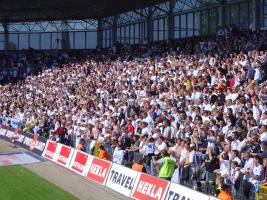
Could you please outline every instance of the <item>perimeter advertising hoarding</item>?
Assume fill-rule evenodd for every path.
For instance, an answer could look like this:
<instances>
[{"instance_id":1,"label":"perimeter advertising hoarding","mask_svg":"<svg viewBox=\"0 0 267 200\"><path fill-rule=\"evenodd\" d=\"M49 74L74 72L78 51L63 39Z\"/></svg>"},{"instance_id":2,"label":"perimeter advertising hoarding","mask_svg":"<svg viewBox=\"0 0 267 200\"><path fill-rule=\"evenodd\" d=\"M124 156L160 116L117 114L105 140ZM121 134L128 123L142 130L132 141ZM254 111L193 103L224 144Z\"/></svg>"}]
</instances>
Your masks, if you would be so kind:
<instances>
[{"instance_id":1,"label":"perimeter advertising hoarding","mask_svg":"<svg viewBox=\"0 0 267 200\"><path fill-rule=\"evenodd\" d=\"M119 164L115 164L113 163L106 182L106 186L113 190L114 190L128 197L130 197L133 189L136 178L137 178L138 172L120 165Z\"/></svg>"},{"instance_id":2,"label":"perimeter advertising hoarding","mask_svg":"<svg viewBox=\"0 0 267 200\"><path fill-rule=\"evenodd\" d=\"M87 175L86 175L88 179L92 180L100 184L104 185L107 177L109 173L111 166L112 163L108 161L100 159L96 157L93 157L91 164L88 170Z\"/></svg>"},{"instance_id":3,"label":"perimeter advertising hoarding","mask_svg":"<svg viewBox=\"0 0 267 200\"><path fill-rule=\"evenodd\" d=\"M75 150L74 151L72 158L70 162L69 169L70 169L75 172L83 176L84 176L88 169L90 165L92 160L92 156L88 154L81 151Z\"/></svg>"},{"instance_id":4,"label":"perimeter advertising hoarding","mask_svg":"<svg viewBox=\"0 0 267 200\"><path fill-rule=\"evenodd\" d=\"M165 195L167 191L169 184L169 182L163 179L162 179L148 175L148 174L141 173L140 175L135 182L135 184L131 197L135 199L142 200L164 200Z\"/></svg>"}]
</instances>

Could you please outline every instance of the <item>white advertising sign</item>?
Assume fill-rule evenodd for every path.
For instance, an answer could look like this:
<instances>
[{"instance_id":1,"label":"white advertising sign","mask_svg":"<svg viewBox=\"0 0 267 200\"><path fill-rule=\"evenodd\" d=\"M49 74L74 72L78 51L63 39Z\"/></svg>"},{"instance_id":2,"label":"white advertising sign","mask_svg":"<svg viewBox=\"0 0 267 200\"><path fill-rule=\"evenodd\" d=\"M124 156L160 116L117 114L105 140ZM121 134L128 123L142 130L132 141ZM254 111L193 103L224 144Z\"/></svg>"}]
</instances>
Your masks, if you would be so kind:
<instances>
[{"instance_id":1,"label":"white advertising sign","mask_svg":"<svg viewBox=\"0 0 267 200\"><path fill-rule=\"evenodd\" d=\"M168 191L166 195L165 200L180 200L184 199L189 200L209 200L209 196L208 196L204 194L188 188L174 183L171 183Z\"/></svg>"},{"instance_id":2,"label":"white advertising sign","mask_svg":"<svg viewBox=\"0 0 267 200\"><path fill-rule=\"evenodd\" d=\"M108 178L106 182L106 186L126 196L130 197L132 189L133 189L136 178L137 178L138 172L114 163L110 171Z\"/></svg>"},{"instance_id":3,"label":"white advertising sign","mask_svg":"<svg viewBox=\"0 0 267 200\"><path fill-rule=\"evenodd\" d=\"M58 144L56 152L56 156L55 154L53 161L59 164L60 165L61 165L68 168L69 165L73 155L74 151L74 149L68 146L62 144Z\"/></svg>"},{"instance_id":4,"label":"white advertising sign","mask_svg":"<svg viewBox=\"0 0 267 200\"><path fill-rule=\"evenodd\" d=\"M75 149L71 160L69 165L69 169L83 176L85 176L85 174L88 170L91 164L93 158L94 157L84 152L76 150Z\"/></svg>"}]
</instances>

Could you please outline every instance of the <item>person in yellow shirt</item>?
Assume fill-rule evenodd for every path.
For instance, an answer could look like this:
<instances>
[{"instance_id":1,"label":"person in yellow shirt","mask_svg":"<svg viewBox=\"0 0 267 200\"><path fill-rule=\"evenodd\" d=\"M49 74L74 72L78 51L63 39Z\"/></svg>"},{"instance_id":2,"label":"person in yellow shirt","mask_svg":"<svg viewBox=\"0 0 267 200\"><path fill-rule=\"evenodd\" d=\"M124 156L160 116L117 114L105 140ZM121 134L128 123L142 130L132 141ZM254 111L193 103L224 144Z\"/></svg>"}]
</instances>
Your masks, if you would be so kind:
<instances>
[{"instance_id":1,"label":"person in yellow shirt","mask_svg":"<svg viewBox=\"0 0 267 200\"><path fill-rule=\"evenodd\" d=\"M184 83L184 87L185 86L187 91L189 91L191 88L191 82L189 78L187 76L186 79Z\"/></svg>"},{"instance_id":2,"label":"person in yellow shirt","mask_svg":"<svg viewBox=\"0 0 267 200\"><path fill-rule=\"evenodd\" d=\"M221 191L218 196L217 198L221 200L233 200L232 196L230 194L230 186L225 184L224 183L221 187Z\"/></svg>"}]
</instances>

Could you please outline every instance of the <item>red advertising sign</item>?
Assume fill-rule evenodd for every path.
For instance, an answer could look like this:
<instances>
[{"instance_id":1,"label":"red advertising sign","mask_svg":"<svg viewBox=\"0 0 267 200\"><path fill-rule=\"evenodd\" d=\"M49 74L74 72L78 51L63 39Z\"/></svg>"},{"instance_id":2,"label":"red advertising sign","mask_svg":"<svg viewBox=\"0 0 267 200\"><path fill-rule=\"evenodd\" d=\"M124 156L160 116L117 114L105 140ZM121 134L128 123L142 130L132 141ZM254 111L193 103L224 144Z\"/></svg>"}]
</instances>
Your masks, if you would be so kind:
<instances>
[{"instance_id":1,"label":"red advertising sign","mask_svg":"<svg viewBox=\"0 0 267 200\"><path fill-rule=\"evenodd\" d=\"M48 141L47 144L45 151L43 153L43 157L47 158L48 159L53 160L57 147L57 143L56 143L52 141Z\"/></svg>"},{"instance_id":2,"label":"red advertising sign","mask_svg":"<svg viewBox=\"0 0 267 200\"><path fill-rule=\"evenodd\" d=\"M64 166L68 166L69 163L73 152L71 147L65 146L66 145L61 145L61 147L57 160L56 158L56 162Z\"/></svg>"},{"instance_id":3,"label":"red advertising sign","mask_svg":"<svg viewBox=\"0 0 267 200\"><path fill-rule=\"evenodd\" d=\"M142 173L139 178L136 182L134 189L132 193L132 198L138 199L141 200L160 200L164 199L166 191L168 187L168 181Z\"/></svg>"},{"instance_id":4,"label":"red advertising sign","mask_svg":"<svg viewBox=\"0 0 267 200\"><path fill-rule=\"evenodd\" d=\"M76 151L76 155L74 155L74 158L71 163L70 168L76 172L80 174L83 174L83 171L86 165L89 155L85 153L78 151Z\"/></svg>"},{"instance_id":5,"label":"red advertising sign","mask_svg":"<svg viewBox=\"0 0 267 200\"><path fill-rule=\"evenodd\" d=\"M91 164L87 174L87 178L101 184L105 184L105 181L108 175L109 171L111 167L111 162L94 157Z\"/></svg>"}]
</instances>

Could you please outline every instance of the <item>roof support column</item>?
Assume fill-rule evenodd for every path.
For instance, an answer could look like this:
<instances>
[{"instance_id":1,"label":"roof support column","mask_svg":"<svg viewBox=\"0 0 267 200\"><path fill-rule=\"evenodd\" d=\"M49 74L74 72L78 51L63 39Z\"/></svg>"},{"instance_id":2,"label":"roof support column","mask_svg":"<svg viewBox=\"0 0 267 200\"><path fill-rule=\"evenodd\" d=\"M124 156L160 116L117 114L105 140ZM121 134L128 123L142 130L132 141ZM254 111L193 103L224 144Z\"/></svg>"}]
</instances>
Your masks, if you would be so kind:
<instances>
[{"instance_id":1,"label":"roof support column","mask_svg":"<svg viewBox=\"0 0 267 200\"><path fill-rule=\"evenodd\" d=\"M225 25L225 8L223 3L221 3L218 7L218 25L222 27L226 26Z\"/></svg>"},{"instance_id":2,"label":"roof support column","mask_svg":"<svg viewBox=\"0 0 267 200\"><path fill-rule=\"evenodd\" d=\"M68 28L68 23L69 22L65 21L60 22L62 23L62 36L61 45L63 50L67 50L70 49L70 40Z\"/></svg>"},{"instance_id":3,"label":"roof support column","mask_svg":"<svg viewBox=\"0 0 267 200\"><path fill-rule=\"evenodd\" d=\"M3 25L2 23L4 30L4 47L5 53L8 53L9 47L9 26L7 22L3 22Z\"/></svg>"},{"instance_id":4,"label":"roof support column","mask_svg":"<svg viewBox=\"0 0 267 200\"><path fill-rule=\"evenodd\" d=\"M97 35L97 48L101 48L99 49L103 48L103 33L102 24L102 20L100 20L102 19L98 20Z\"/></svg>"},{"instance_id":5,"label":"roof support column","mask_svg":"<svg viewBox=\"0 0 267 200\"><path fill-rule=\"evenodd\" d=\"M253 0L252 3L252 8L253 12L252 10L253 19L252 30L255 30L260 26L259 21L260 23L259 16L260 14L259 9L260 11L259 2L261 1L257 0Z\"/></svg>"},{"instance_id":6,"label":"roof support column","mask_svg":"<svg viewBox=\"0 0 267 200\"><path fill-rule=\"evenodd\" d=\"M117 41L117 19L118 19L117 15L113 17L113 21L112 32L112 46L115 46Z\"/></svg>"},{"instance_id":7,"label":"roof support column","mask_svg":"<svg viewBox=\"0 0 267 200\"><path fill-rule=\"evenodd\" d=\"M152 7L149 7L148 14L146 21L147 23L146 22L147 27L147 31L146 35L147 41L148 43L152 41L153 41L153 29L152 14Z\"/></svg>"},{"instance_id":8,"label":"roof support column","mask_svg":"<svg viewBox=\"0 0 267 200\"><path fill-rule=\"evenodd\" d=\"M175 0L170 0L169 5L168 21L168 40L171 41L174 39L174 15L173 13L175 4Z\"/></svg>"}]
</instances>

